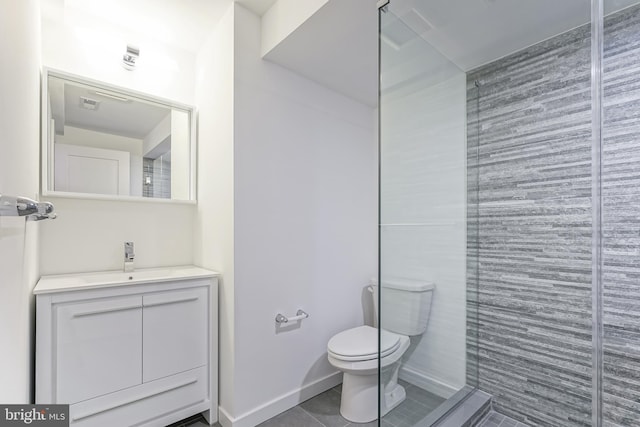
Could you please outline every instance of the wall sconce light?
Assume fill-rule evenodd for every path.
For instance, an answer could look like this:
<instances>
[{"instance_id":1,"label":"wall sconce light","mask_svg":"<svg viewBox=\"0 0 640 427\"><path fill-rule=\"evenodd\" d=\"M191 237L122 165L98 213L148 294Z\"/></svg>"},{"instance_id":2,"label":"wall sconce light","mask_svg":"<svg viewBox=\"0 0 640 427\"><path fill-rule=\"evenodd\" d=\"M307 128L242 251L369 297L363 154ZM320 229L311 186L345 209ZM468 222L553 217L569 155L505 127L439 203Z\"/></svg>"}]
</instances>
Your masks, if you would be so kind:
<instances>
[{"instance_id":1,"label":"wall sconce light","mask_svg":"<svg viewBox=\"0 0 640 427\"><path fill-rule=\"evenodd\" d=\"M126 52L123 56L123 65L125 69L130 70L134 70L135 68L136 62L139 56L140 49L134 46L128 45L127 46Z\"/></svg>"}]
</instances>

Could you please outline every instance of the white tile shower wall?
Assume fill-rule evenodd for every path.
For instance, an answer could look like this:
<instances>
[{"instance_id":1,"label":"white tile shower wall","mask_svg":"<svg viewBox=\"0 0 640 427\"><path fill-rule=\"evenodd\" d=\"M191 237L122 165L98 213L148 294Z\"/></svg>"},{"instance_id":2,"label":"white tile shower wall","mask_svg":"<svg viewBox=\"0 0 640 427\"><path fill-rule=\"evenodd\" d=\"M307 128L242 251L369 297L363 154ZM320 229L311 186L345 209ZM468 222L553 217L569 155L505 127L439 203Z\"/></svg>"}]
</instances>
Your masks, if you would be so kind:
<instances>
[{"instance_id":1,"label":"white tile shower wall","mask_svg":"<svg viewBox=\"0 0 640 427\"><path fill-rule=\"evenodd\" d=\"M0 26L4 35L0 40L0 55L4 58L11 58L11 65L0 66L0 128L2 132L0 139L0 194L35 197L38 191L39 167L39 96L40 40L39 5L37 0L26 0L18 2L11 0L0 0ZM0 343L0 403L30 403L32 394L32 336L33 300L31 292L38 278L37 246L38 242L38 230L51 225L48 221L37 223L25 223L24 218L2 217L0 221Z\"/></svg>"},{"instance_id":2,"label":"white tile shower wall","mask_svg":"<svg viewBox=\"0 0 640 427\"><path fill-rule=\"evenodd\" d=\"M234 180L235 184L235 364L234 417L247 420L266 407L303 398L302 389L337 372L327 363L326 344L333 334L363 323L362 292L372 274L377 270L376 222L377 218L375 121L374 110L260 58L260 18L236 3L235 12ZM311 314L299 327L278 333L273 319L276 313L293 314L299 307Z\"/></svg>"},{"instance_id":3,"label":"white tile shower wall","mask_svg":"<svg viewBox=\"0 0 640 427\"><path fill-rule=\"evenodd\" d=\"M122 245L124 241L134 241L136 245L136 267L150 267L193 263L193 218L196 208L191 205L153 204L137 202L112 202L48 197L56 206L60 218L50 227L41 229L40 265L42 274L65 273L122 269ZM60 9L47 8L42 20L42 65L180 102L194 104L195 55L152 40L146 40L148 56L159 55L176 62L180 66L150 69L142 67L133 72L125 70L118 60L114 60L112 46L129 37L140 40L143 35L130 33L92 16L73 14L60 3ZM65 242L65 250L61 250L59 242Z\"/></svg>"},{"instance_id":4,"label":"white tile shower wall","mask_svg":"<svg viewBox=\"0 0 640 427\"><path fill-rule=\"evenodd\" d=\"M434 85L425 85L423 81L413 82L412 89L382 96L383 119L381 140L382 172L381 194L382 214L381 243L382 277L398 277L435 282L435 287L429 323L424 335L412 338L412 344L406 355L401 377L444 397L449 397L465 384L466 298L465 268L466 246L465 206L466 190L465 138L466 78L464 73L459 72L447 80ZM395 308L382 300L382 316L392 316Z\"/></svg>"}]
</instances>

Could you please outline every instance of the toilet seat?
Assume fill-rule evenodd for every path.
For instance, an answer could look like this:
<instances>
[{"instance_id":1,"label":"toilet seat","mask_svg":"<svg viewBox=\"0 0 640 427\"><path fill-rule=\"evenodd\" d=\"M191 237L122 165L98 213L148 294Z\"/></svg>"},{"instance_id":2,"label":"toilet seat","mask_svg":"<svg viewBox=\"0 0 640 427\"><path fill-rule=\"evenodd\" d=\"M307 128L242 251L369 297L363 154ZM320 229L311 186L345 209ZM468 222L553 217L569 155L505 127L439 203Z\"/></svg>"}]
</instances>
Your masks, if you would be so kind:
<instances>
[{"instance_id":1,"label":"toilet seat","mask_svg":"<svg viewBox=\"0 0 640 427\"><path fill-rule=\"evenodd\" d=\"M378 350L378 329L366 325L347 330L340 333L331 338L327 346L329 354L334 358L339 360L352 362L372 360L380 357L382 358L394 352L400 347L401 341L401 336L385 330L380 330L380 353Z\"/></svg>"}]
</instances>

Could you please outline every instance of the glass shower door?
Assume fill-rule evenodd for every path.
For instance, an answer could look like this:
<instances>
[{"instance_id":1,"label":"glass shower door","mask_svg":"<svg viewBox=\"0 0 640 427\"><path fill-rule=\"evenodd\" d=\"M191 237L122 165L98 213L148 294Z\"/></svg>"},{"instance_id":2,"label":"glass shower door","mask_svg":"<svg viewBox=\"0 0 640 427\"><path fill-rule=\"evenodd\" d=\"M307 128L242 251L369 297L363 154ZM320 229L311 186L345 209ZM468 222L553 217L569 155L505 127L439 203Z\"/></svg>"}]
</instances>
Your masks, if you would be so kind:
<instances>
[{"instance_id":1,"label":"glass shower door","mask_svg":"<svg viewBox=\"0 0 640 427\"><path fill-rule=\"evenodd\" d=\"M475 298L473 284L468 289L467 274L467 101L467 78L464 72L418 35L420 20L419 15L396 17L396 3L392 2L380 15L380 213L379 236L380 241L379 312L381 329L410 338L410 345L404 352L400 365L388 365L385 357L381 357L381 406L382 424L397 427L432 424L477 384L475 350L467 350L467 335L474 335L475 322L467 322L467 317L473 314L473 305L467 305L467 297ZM407 397L400 401L394 378L395 374ZM477 257L469 256L471 271Z\"/></svg>"}]
</instances>

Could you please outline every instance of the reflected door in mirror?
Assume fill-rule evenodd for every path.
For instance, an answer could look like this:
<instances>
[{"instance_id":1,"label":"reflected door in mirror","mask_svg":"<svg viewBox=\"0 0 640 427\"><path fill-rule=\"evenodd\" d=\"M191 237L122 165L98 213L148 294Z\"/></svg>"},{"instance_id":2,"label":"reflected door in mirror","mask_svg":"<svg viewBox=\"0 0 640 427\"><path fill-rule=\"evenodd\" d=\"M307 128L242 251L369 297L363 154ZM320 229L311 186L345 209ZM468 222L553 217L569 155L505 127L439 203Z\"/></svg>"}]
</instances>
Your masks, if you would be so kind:
<instances>
[{"instance_id":1,"label":"reflected door in mirror","mask_svg":"<svg viewBox=\"0 0 640 427\"><path fill-rule=\"evenodd\" d=\"M130 164L129 153L120 151L63 144L55 144L55 191L61 191L112 195L130 195Z\"/></svg>"}]
</instances>

